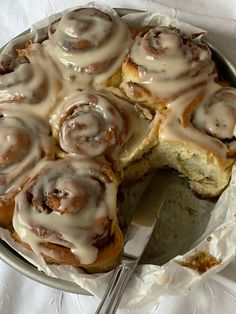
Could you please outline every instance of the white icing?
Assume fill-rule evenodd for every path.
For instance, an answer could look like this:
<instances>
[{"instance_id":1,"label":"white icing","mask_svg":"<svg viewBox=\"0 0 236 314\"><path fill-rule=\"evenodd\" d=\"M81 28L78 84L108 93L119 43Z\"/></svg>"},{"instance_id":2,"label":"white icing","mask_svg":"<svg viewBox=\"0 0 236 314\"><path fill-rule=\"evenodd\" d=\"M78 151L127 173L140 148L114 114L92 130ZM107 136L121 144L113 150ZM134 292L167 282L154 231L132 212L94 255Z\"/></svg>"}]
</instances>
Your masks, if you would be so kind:
<instances>
[{"instance_id":1,"label":"white icing","mask_svg":"<svg viewBox=\"0 0 236 314\"><path fill-rule=\"evenodd\" d=\"M149 97L145 96L151 102L156 99L167 100L178 97L179 94L196 85L206 81L213 70L214 66L210 59L211 55L209 49L205 46L201 46L196 43L178 30L163 26L160 26L150 30L143 36L137 36L132 46L129 57L131 62L135 63L138 70L138 77L133 77L131 72L131 79L129 82L129 73L127 73L127 77L122 85L126 93L131 99L136 100L136 98L129 86L130 81L136 82L152 93Z\"/></svg>"},{"instance_id":2,"label":"white icing","mask_svg":"<svg viewBox=\"0 0 236 314\"><path fill-rule=\"evenodd\" d=\"M41 46L36 43L32 49L32 55L28 57L30 63L19 64L15 69L12 69L13 72L4 74L5 75L0 76L0 102L2 103L6 102L21 103L24 108L43 117L47 116L55 105L56 98L56 94L59 90L60 82L60 74L50 57L46 55Z\"/></svg>"},{"instance_id":3,"label":"white icing","mask_svg":"<svg viewBox=\"0 0 236 314\"><path fill-rule=\"evenodd\" d=\"M94 156L99 155L106 152L109 147L111 147L120 142L121 137L125 137L126 133L127 133L121 113L115 104L111 102L104 96L100 95L95 92L90 93L82 92L76 94L66 102L58 112L58 119L63 121L56 127L61 128L59 132L60 145L66 152L73 153L79 153ZM70 113L73 108L73 111L70 115Z\"/></svg>"},{"instance_id":4,"label":"white icing","mask_svg":"<svg viewBox=\"0 0 236 314\"><path fill-rule=\"evenodd\" d=\"M190 91L172 102L168 103L167 115L164 114L160 130L159 137L161 141L178 142L190 147L195 147L199 150L207 151L210 155L211 152L221 160L226 160L228 151L227 146L222 143L219 139L209 136L197 125L192 125L191 118L197 113L202 116L201 104L204 104L208 100L209 96L218 91L221 87L210 79L205 88L198 88ZM191 107L195 101L195 109ZM183 121L187 121L187 124Z\"/></svg>"},{"instance_id":5,"label":"white icing","mask_svg":"<svg viewBox=\"0 0 236 314\"><path fill-rule=\"evenodd\" d=\"M103 237L108 235L107 225L99 224L100 219L107 217L111 220L115 219L116 215L116 202L117 184L108 177L102 172L102 164L92 160L80 160L69 157L63 160L50 162L41 171L38 177L28 184L16 198L16 209L14 214L13 223L14 228L22 240L30 245L33 250L38 254L44 250L39 244L48 242L62 245L69 248L80 260L80 264L90 264L96 261L98 250L93 244L95 236ZM55 210L48 213L44 202L50 195L54 195L60 203L59 208L54 208ZM40 208L42 207L42 211L35 209L33 204L27 197L27 191L29 191ZM39 237L33 228L46 230L43 236ZM53 256L53 252L44 251L46 255ZM65 211L67 207L72 211Z\"/></svg>"},{"instance_id":6,"label":"white icing","mask_svg":"<svg viewBox=\"0 0 236 314\"><path fill-rule=\"evenodd\" d=\"M2 105L0 108L0 139L1 143L0 150L0 195L5 196L6 194L19 188L21 183L26 180L28 173L42 157L42 151L49 155L53 149L49 135L49 128L47 124L23 109L19 109L13 106L7 108Z\"/></svg>"},{"instance_id":7,"label":"white icing","mask_svg":"<svg viewBox=\"0 0 236 314\"><path fill-rule=\"evenodd\" d=\"M209 73L211 73L211 72L213 68L213 64L212 67L208 67L202 70L200 74L191 78L192 79L181 78L172 81L170 80L163 81L161 80L155 80L151 78L149 81L146 77L146 82L139 83L140 86L144 86L145 88L147 87L152 94L152 96L150 96L150 101L157 95L162 100L169 100L169 98L176 98L179 94L187 92L186 91L186 90L198 85L199 84L204 83L207 81Z\"/></svg>"},{"instance_id":8,"label":"white icing","mask_svg":"<svg viewBox=\"0 0 236 314\"><path fill-rule=\"evenodd\" d=\"M236 134L236 90L232 88L223 88L213 94L210 94L209 96L194 113L193 120L194 125L203 131L207 133L220 139L232 139Z\"/></svg>"},{"instance_id":9,"label":"white icing","mask_svg":"<svg viewBox=\"0 0 236 314\"><path fill-rule=\"evenodd\" d=\"M39 93L40 93L41 87L45 79L44 74L41 67L36 65L34 66L31 64L26 63L19 66L15 71L8 74L3 75L0 79L0 98L2 102L10 101L14 101L14 98L23 102L30 103L37 103L41 101ZM35 75L33 74L38 73Z\"/></svg>"},{"instance_id":10,"label":"white icing","mask_svg":"<svg viewBox=\"0 0 236 314\"><path fill-rule=\"evenodd\" d=\"M76 40L84 40L92 42L96 46L100 45L103 40L108 36L111 30L112 26L111 20L103 14L101 16L97 15L97 16L93 14L95 10L91 9L84 9L82 10L77 10L66 13L62 15L61 21L57 27L62 31L58 35L58 40L62 42L63 40L63 33Z\"/></svg>"},{"instance_id":11,"label":"white icing","mask_svg":"<svg viewBox=\"0 0 236 314\"><path fill-rule=\"evenodd\" d=\"M90 8L71 12L64 14L59 22L55 25L56 31L50 34L50 38L45 47L55 60L58 60L62 72L63 72L64 78L69 79L75 75L76 70L76 79L80 82L90 84L97 84L105 82L108 79L119 69L125 56L128 52L129 44L129 32L126 24L121 20L119 16L109 16L95 9ZM78 47L78 42L82 42L87 41L92 44L86 49L78 49L72 47ZM99 69L95 65L100 64ZM66 47L62 46L66 43Z\"/></svg>"},{"instance_id":12,"label":"white icing","mask_svg":"<svg viewBox=\"0 0 236 314\"><path fill-rule=\"evenodd\" d=\"M197 148L208 152L227 162L228 145L224 144L221 140L228 139L232 139L235 134L235 122L236 114L235 107L236 103L235 90L231 89L231 97L229 97L229 89L223 88L215 82L216 75L214 71L215 66L211 58L210 50L204 45L199 43L177 30L170 27L160 26L150 30L144 35L138 35L135 39L129 55L129 62L134 62L137 73L132 72L132 68L127 67L127 73L124 72L124 81L122 86L127 96L133 100L144 101L148 102L152 106L158 108L158 106L166 108L161 114L158 114L160 120L159 141L167 141ZM124 71L126 70L126 64L124 64Z\"/></svg>"},{"instance_id":13,"label":"white icing","mask_svg":"<svg viewBox=\"0 0 236 314\"><path fill-rule=\"evenodd\" d=\"M0 139L1 146L0 147L0 156L7 154L7 152L11 150L11 148L18 144L17 141L17 137L15 131L16 130L10 130L6 128L6 129L1 128Z\"/></svg>"},{"instance_id":14,"label":"white icing","mask_svg":"<svg viewBox=\"0 0 236 314\"><path fill-rule=\"evenodd\" d=\"M153 139L156 135L149 136L154 124L153 117L149 111L149 121L143 111L135 106L109 93L87 92L85 91L76 93L60 105L53 119L52 124L58 134L60 145L62 149L69 153L74 153L83 156L83 155L96 156L103 154L108 155L119 163L120 161L124 162L128 162L138 154L140 155L145 152L147 148L154 144Z\"/></svg>"}]
</instances>

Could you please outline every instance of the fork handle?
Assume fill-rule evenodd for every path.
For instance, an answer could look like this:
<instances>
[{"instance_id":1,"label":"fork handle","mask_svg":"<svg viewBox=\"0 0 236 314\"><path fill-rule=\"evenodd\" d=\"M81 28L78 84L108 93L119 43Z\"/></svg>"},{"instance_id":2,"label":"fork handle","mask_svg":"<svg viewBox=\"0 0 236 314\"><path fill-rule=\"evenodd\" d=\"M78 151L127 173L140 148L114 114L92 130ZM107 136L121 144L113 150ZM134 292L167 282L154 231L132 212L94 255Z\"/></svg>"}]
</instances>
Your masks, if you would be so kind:
<instances>
[{"instance_id":1,"label":"fork handle","mask_svg":"<svg viewBox=\"0 0 236 314\"><path fill-rule=\"evenodd\" d=\"M137 265L138 261L134 260L136 261L123 260L121 264L116 268L109 283L105 293L95 313L96 314L115 314L119 304L130 277L134 270Z\"/></svg>"}]
</instances>

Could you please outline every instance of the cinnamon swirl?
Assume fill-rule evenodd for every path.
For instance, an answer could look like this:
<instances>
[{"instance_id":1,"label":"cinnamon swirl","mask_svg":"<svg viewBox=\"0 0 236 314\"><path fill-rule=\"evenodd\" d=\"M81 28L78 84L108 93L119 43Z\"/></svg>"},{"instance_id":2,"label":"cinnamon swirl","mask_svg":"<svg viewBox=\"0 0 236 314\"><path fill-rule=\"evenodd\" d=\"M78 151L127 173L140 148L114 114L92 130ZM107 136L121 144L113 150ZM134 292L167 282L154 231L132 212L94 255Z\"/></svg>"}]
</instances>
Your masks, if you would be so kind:
<instances>
[{"instance_id":1,"label":"cinnamon swirl","mask_svg":"<svg viewBox=\"0 0 236 314\"><path fill-rule=\"evenodd\" d=\"M128 56L124 62L122 68L122 82L121 86L127 96L134 101L142 102L155 109L164 107L166 102L172 101L188 91L205 84L208 78L214 71L214 65L209 48L205 45L199 42L198 38L192 39L178 29L170 26L159 26L155 28L146 28L137 33Z\"/></svg>"},{"instance_id":2,"label":"cinnamon swirl","mask_svg":"<svg viewBox=\"0 0 236 314\"><path fill-rule=\"evenodd\" d=\"M6 227L10 226L14 207L14 199L21 189L23 185L29 177L31 169L42 159L51 159L54 155L55 151L53 142L49 136L50 130L49 126L43 121L24 110L17 107L5 108L0 105L0 140L1 144L0 149L0 226Z\"/></svg>"},{"instance_id":3,"label":"cinnamon swirl","mask_svg":"<svg viewBox=\"0 0 236 314\"><path fill-rule=\"evenodd\" d=\"M231 87L225 88L220 88L214 93L209 95L193 113L192 121L193 125L210 136L218 139L222 142L227 146L228 150L227 156L235 157L236 149L235 151L236 145L235 141L236 133L236 89Z\"/></svg>"},{"instance_id":4,"label":"cinnamon swirl","mask_svg":"<svg viewBox=\"0 0 236 314\"><path fill-rule=\"evenodd\" d=\"M123 245L122 234L118 225L116 215L117 207L116 203L117 187L117 181L110 168L106 163L93 159L79 159L68 157L62 160L52 161L45 165L35 174L16 198L16 203L13 220L13 225L16 232L16 238L29 247L37 254L44 256L46 261L61 264L66 264L79 266L90 272L96 272L107 271L115 267L118 262Z\"/></svg>"},{"instance_id":5,"label":"cinnamon swirl","mask_svg":"<svg viewBox=\"0 0 236 314\"><path fill-rule=\"evenodd\" d=\"M155 148L153 152L153 162L158 164L167 165L178 170L189 179L191 188L203 197L213 197L219 195L226 187L230 179L232 166L234 161L235 149L234 132L236 119L235 110L236 98L235 89L231 88L223 88L212 81L208 83L206 90L196 89L189 93L170 103L167 109L162 111L160 120L161 120L159 131L159 143Z\"/></svg>"},{"instance_id":6,"label":"cinnamon swirl","mask_svg":"<svg viewBox=\"0 0 236 314\"><path fill-rule=\"evenodd\" d=\"M110 93L89 91L76 92L73 96L67 98L65 102L59 107L56 113L52 118L53 131L54 137L58 139L60 147L67 153L79 156L103 156L113 164L117 172L126 167L133 161L141 158L150 148L156 144L158 128L158 124L154 115L146 109L142 109L138 106L121 99Z\"/></svg>"},{"instance_id":7,"label":"cinnamon swirl","mask_svg":"<svg viewBox=\"0 0 236 314\"><path fill-rule=\"evenodd\" d=\"M61 87L61 80L59 72L50 56L47 55L40 44L33 44L28 47L26 52L22 53L23 49L19 49L18 52L14 51L9 51L4 54L0 54L0 103L6 103L6 102L18 104L26 109L43 117L47 117L56 103L58 97L58 93Z\"/></svg>"},{"instance_id":8,"label":"cinnamon swirl","mask_svg":"<svg viewBox=\"0 0 236 314\"><path fill-rule=\"evenodd\" d=\"M112 9L110 14L105 13L95 8L82 8L62 14L61 18L52 24L49 29L49 40L47 48L53 59L58 61L65 78L71 80L76 80L83 86L90 84L100 84L105 82L111 84L114 80L114 85L119 78L119 70L123 60L128 52L129 44L129 31L127 26L116 13Z\"/></svg>"}]
</instances>

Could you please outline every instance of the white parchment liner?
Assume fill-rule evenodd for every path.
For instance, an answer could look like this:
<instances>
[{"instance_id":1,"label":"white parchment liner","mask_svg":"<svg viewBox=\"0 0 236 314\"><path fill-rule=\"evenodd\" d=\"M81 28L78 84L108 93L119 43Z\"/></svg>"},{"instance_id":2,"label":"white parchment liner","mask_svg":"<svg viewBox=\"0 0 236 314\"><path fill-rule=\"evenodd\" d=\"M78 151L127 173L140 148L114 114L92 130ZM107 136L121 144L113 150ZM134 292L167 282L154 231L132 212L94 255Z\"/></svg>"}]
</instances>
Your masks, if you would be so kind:
<instances>
[{"instance_id":1,"label":"white parchment liner","mask_svg":"<svg viewBox=\"0 0 236 314\"><path fill-rule=\"evenodd\" d=\"M236 210L235 206L236 196L236 166L234 166L231 181L229 186L221 196L215 206L213 203L198 200L182 181L176 183L173 187L172 192L165 204L163 210L166 215L163 219L162 225L162 229L169 232L174 230L177 235L175 240L177 245L173 245L173 237L169 242L168 238L163 244L168 252L164 252L167 256L182 254L181 249L177 254L172 250L182 246L194 248L182 255L178 255L161 266L151 265L142 265L138 266L129 283L125 293L122 299L120 307L133 309L144 307L150 307L159 302L164 297L171 295L176 295L189 292L194 286L198 285L215 273L220 271L233 259L236 254ZM78 268L70 266L47 265L42 258L37 256L14 241L7 230L0 228L0 237L40 270L45 272L49 276L56 277L74 282L98 297L102 297L112 272L104 274L98 274L92 275L86 274ZM172 18L163 14L137 13L135 14L129 14L123 17L131 26L160 25L170 25L175 26L187 33L195 33L204 32L202 30ZM185 261L189 256L202 251L206 252L212 255L217 259L222 261L218 265L201 274L194 270L179 264L180 261ZM58 13L39 22L32 26L32 30L36 31L59 17ZM180 211L190 206L194 208L192 218L188 215L180 216ZM89 5L111 12L111 9L101 4L90 3ZM161 241L158 244L154 234L150 244L158 246ZM193 227L198 238L189 238L193 232ZM171 205L168 213L166 206ZM178 220L178 216L181 220L181 225ZM182 236L178 236L182 231ZM157 257L155 262L159 262ZM186 239L190 240L186 243ZM161 225L156 228L161 228ZM160 261L163 256L160 256Z\"/></svg>"}]
</instances>

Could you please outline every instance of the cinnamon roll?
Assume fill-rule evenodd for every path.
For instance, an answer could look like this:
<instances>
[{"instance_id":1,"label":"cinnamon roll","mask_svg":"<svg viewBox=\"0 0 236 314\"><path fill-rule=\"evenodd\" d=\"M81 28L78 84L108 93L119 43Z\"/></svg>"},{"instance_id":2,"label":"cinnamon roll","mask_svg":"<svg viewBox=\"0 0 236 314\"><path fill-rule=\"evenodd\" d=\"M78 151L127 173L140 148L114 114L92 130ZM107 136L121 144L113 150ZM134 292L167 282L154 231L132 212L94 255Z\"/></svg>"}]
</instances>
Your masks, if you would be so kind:
<instances>
[{"instance_id":1,"label":"cinnamon roll","mask_svg":"<svg viewBox=\"0 0 236 314\"><path fill-rule=\"evenodd\" d=\"M122 62L128 51L130 40L129 30L127 26L115 12L111 10L110 14L101 11L95 8L81 8L62 14L60 19L53 23L49 28L49 40L46 46L51 55L60 65L65 78L72 81L77 80L83 86L90 84L100 84L105 82L111 84L116 84L120 77L119 72Z\"/></svg>"},{"instance_id":2,"label":"cinnamon roll","mask_svg":"<svg viewBox=\"0 0 236 314\"><path fill-rule=\"evenodd\" d=\"M201 104L193 114L192 122L194 126L210 136L218 139L226 145L228 149L227 157L231 157L229 156L235 157L236 149L236 144L235 140L236 134L236 89L231 87L226 88L220 88L214 93L207 97Z\"/></svg>"},{"instance_id":3,"label":"cinnamon roll","mask_svg":"<svg viewBox=\"0 0 236 314\"><path fill-rule=\"evenodd\" d=\"M21 108L21 110L15 107L8 108L0 107L0 180L0 226L5 227L10 226L14 207L14 199L16 195L21 189L28 178L33 167L42 159L51 159L55 153L53 142L49 136L50 132L49 126L38 118L29 113Z\"/></svg>"},{"instance_id":4,"label":"cinnamon roll","mask_svg":"<svg viewBox=\"0 0 236 314\"><path fill-rule=\"evenodd\" d=\"M20 49L18 51L7 52L3 54L0 54L0 103L6 103L6 102L18 104L26 109L43 117L47 117L56 103L59 91L61 87L61 78L57 68L50 56L48 56L41 46L40 44L33 44L26 49Z\"/></svg>"},{"instance_id":5,"label":"cinnamon roll","mask_svg":"<svg viewBox=\"0 0 236 314\"><path fill-rule=\"evenodd\" d=\"M210 51L207 45L200 43L198 38L193 39L183 33L179 29L169 26L159 26L155 28L146 28L137 33L128 56L124 62L122 68L122 82L121 87L127 96L134 101L142 102L150 107L155 109L164 107L167 102L172 101L188 91L203 85L207 82L209 76L215 74L215 68L212 60Z\"/></svg>"},{"instance_id":6,"label":"cinnamon roll","mask_svg":"<svg viewBox=\"0 0 236 314\"><path fill-rule=\"evenodd\" d=\"M72 96L67 98L65 102L59 107L56 113L52 117L53 133L55 138L57 138L60 146L66 153L73 154L80 156L104 156L107 160L113 164L115 170L118 171L126 167L135 160L139 159L156 143L158 128L158 124L154 115L148 110L132 104L108 92L82 91L76 93Z\"/></svg>"},{"instance_id":7,"label":"cinnamon roll","mask_svg":"<svg viewBox=\"0 0 236 314\"><path fill-rule=\"evenodd\" d=\"M236 93L234 88L223 88L212 81L208 83L206 90L198 89L189 93L170 103L167 109L162 111L160 118L161 122L159 130L159 142L153 152L153 163L158 164L167 165L176 169L190 179L190 187L203 197L213 197L219 195L226 187L230 179L232 166L235 159L235 151Z\"/></svg>"},{"instance_id":8,"label":"cinnamon roll","mask_svg":"<svg viewBox=\"0 0 236 314\"><path fill-rule=\"evenodd\" d=\"M117 207L116 203L117 189L117 180L107 164L95 159L79 159L68 157L62 160L52 161L45 165L35 174L16 198L16 203L13 220L13 225L16 232L15 237L37 254L44 256L47 262L79 266L90 272L98 272L107 271L115 267L119 261L119 257L123 246L122 234L118 225L116 215Z\"/></svg>"}]
</instances>

